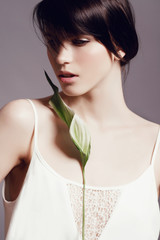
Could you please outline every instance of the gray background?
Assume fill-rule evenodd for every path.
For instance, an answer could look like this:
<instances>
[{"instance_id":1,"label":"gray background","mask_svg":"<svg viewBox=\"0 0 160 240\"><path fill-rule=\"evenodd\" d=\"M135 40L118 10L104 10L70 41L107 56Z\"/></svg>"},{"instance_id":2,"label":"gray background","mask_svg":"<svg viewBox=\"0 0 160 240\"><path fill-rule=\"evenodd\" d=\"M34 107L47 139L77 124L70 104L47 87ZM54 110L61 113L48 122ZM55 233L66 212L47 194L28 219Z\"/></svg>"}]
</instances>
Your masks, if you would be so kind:
<instances>
[{"instance_id":1,"label":"gray background","mask_svg":"<svg viewBox=\"0 0 160 240\"><path fill-rule=\"evenodd\" d=\"M52 70L48 62L45 49L41 43L37 38L33 30L31 18L33 6L39 1L37 0L16 0L12 1L8 0L1 0L0 5L0 107L13 99L24 98L37 98L46 96L52 94L52 91L46 81L43 73L43 69L46 69L53 79ZM134 112L147 119L160 124L160 46L159 48L160 40L160 0L130 0L135 10L137 30L140 38L140 50L136 58L132 61L129 74L124 89L124 94L128 107ZM4 225L3 220L3 211L2 202L0 199L0 240L3 240L3 229Z\"/></svg>"}]
</instances>

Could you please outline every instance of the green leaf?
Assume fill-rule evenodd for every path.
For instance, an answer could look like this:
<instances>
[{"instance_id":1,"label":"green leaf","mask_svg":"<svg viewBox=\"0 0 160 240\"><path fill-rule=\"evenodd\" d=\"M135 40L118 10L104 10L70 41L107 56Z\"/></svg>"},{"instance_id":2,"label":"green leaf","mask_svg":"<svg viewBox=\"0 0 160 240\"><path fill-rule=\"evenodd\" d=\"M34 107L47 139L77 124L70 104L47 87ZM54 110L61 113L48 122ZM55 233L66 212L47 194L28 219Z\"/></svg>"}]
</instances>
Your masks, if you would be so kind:
<instances>
[{"instance_id":1,"label":"green leaf","mask_svg":"<svg viewBox=\"0 0 160 240\"><path fill-rule=\"evenodd\" d=\"M81 153L82 163L83 168L84 168L89 157L91 145L91 139L89 131L88 131L86 126L84 122L75 114L72 120L69 131L71 137L74 143L80 152Z\"/></svg>"},{"instance_id":2,"label":"green leaf","mask_svg":"<svg viewBox=\"0 0 160 240\"><path fill-rule=\"evenodd\" d=\"M59 94L54 94L49 102L50 106L54 109L58 116L66 123L68 127L70 127L72 120L74 116L74 112L66 105L62 99Z\"/></svg>"},{"instance_id":3,"label":"green leaf","mask_svg":"<svg viewBox=\"0 0 160 240\"><path fill-rule=\"evenodd\" d=\"M69 127L73 118L74 114L74 113L71 108L69 108L62 99L59 94L59 90L57 86L53 84L53 83L46 72L47 71L44 71L45 73L46 78L52 88L54 92L54 94L50 100L49 102L50 106L54 109L57 114L67 125Z\"/></svg>"},{"instance_id":4,"label":"green leaf","mask_svg":"<svg viewBox=\"0 0 160 240\"><path fill-rule=\"evenodd\" d=\"M44 71L45 75L48 82L52 88L55 94L59 93L58 92L58 87L55 85L53 83L45 70Z\"/></svg>"},{"instance_id":5,"label":"green leaf","mask_svg":"<svg viewBox=\"0 0 160 240\"><path fill-rule=\"evenodd\" d=\"M49 102L50 106L54 109L58 116L66 123L69 128L69 133L73 142L80 152L81 156L82 164L83 170L89 157L91 145L91 139L90 134L85 124L82 119L80 119L68 105L64 102L59 93L58 88L57 86L53 84L53 83L46 72L45 71L45 75L48 81L54 92L54 94L50 100Z\"/></svg>"}]
</instances>

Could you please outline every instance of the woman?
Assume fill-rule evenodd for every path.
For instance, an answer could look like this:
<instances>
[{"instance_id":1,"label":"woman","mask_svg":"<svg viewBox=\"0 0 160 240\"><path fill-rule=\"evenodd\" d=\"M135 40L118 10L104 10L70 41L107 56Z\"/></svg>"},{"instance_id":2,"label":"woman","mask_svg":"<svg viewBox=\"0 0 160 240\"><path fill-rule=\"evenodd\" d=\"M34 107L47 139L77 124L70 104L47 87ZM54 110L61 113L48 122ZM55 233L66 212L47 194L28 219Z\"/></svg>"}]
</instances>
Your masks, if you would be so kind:
<instances>
[{"instance_id":1,"label":"woman","mask_svg":"<svg viewBox=\"0 0 160 240\"><path fill-rule=\"evenodd\" d=\"M158 204L158 200L160 181L160 126L141 117L132 112L126 105L123 94L121 74L128 63L138 52L138 41L130 5L127 0L94 0L76 0L58 1L44 0L36 6L34 13L34 19L36 19L46 46L49 60L62 89L61 96L65 103L86 123L91 135L91 152L85 168L86 175L85 224L85 240L115 240L120 239L157 240L160 226L160 216ZM6 225L6 240L54 239L59 240L76 240L81 239L82 220L82 176L79 152L75 147L69 136L67 127L49 105L50 96L42 99L26 100L17 100L6 105L0 112L0 166L0 180L5 179L5 184L3 190L3 196L5 205Z\"/></svg>"}]
</instances>

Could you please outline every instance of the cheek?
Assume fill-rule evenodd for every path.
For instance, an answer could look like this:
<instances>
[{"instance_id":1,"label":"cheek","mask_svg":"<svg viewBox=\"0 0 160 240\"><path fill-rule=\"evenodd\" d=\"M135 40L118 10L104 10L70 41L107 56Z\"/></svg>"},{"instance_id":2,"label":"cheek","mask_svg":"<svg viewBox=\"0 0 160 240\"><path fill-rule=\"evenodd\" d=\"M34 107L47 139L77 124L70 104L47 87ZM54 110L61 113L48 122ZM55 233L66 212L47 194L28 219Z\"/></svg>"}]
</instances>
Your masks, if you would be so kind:
<instances>
[{"instance_id":1,"label":"cheek","mask_svg":"<svg viewBox=\"0 0 160 240\"><path fill-rule=\"evenodd\" d=\"M93 74L93 75L97 73L98 74L103 74L110 68L112 64L112 60L111 55L106 49L105 47L99 44L96 45L86 49L84 49L78 54L76 58L76 62L78 62L85 72L86 73Z\"/></svg>"},{"instance_id":2,"label":"cheek","mask_svg":"<svg viewBox=\"0 0 160 240\"><path fill-rule=\"evenodd\" d=\"M97 64L100 65L105 63L109 64L113 61L112 60L111 56L105 47L99 44L97 44L97 45L89 47L90 48L83 49L78 53L76 57L76 61L80 62L81 64L93 67L93 65Z\"/></svg>"}]
</instances>

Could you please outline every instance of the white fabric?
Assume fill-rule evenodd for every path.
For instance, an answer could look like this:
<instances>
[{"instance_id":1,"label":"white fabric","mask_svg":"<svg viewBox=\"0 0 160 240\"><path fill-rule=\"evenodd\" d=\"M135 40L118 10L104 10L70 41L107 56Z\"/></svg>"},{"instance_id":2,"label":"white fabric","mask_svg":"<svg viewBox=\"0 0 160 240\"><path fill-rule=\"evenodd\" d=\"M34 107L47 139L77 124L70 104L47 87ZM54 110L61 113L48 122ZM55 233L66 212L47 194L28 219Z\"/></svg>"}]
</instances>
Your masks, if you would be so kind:
<instances>
[{"instance_id":1,"label":"white fabric","mask_svg":"<svg viewBox=\"0 0 160 240\"><path fill-rule=\"evenodd\" d=\"M87 188L85 192L85 239L88 240L98 240L106 225L109 221L118 201L121 191L116 189L99 189ZM75 184L69 183L68 188L70 195L71 204L73 211L75 222L76 222L79 233L82 234L82 209L83 203L82 205L83 193L83 187L81 186L76 186Z\"/></svg>"},{"instance_id":2,"label":"white fabric","mask_svg":"<svg viewBox=\"0 0 160 240\"><path fill-rule=\"evenodd\" d=\"M6 222L6 240L81 240L80 228L81 222L79 218L80 211L74 201L78 201L77 196L81 197L82 185L67 179L57 173L49 166L40 153L37 144L37 139L38 117L33 102L29 100L33 108L35 115L35 124L34 147L32 159L20 193L15 202L7 202L4 194L5 190L3 185L3 196L5 208ZM120 239L127 240L157 240L160 228L160 215L156 185L154 171L154 162L160 141L160 131L159 131L152 158L151 164L139 178L125 185L110 187L100 187L86 186L86 204L89 210L86 210L88 225L86 236L86 240L116 240ZM101 226L99 225L102 218ZM95 200L97 197L98 201Z\"/></svg>"}]
</instances>

